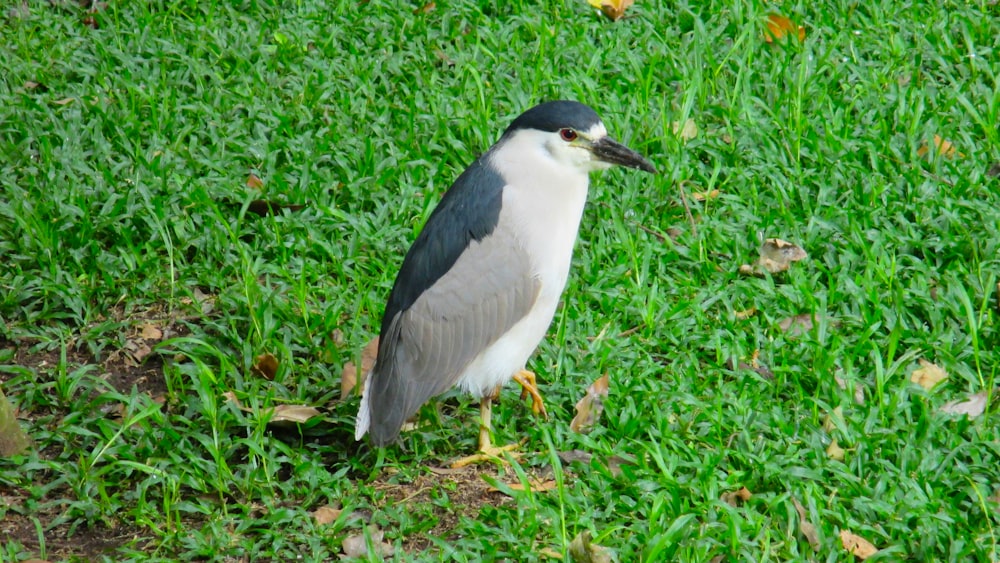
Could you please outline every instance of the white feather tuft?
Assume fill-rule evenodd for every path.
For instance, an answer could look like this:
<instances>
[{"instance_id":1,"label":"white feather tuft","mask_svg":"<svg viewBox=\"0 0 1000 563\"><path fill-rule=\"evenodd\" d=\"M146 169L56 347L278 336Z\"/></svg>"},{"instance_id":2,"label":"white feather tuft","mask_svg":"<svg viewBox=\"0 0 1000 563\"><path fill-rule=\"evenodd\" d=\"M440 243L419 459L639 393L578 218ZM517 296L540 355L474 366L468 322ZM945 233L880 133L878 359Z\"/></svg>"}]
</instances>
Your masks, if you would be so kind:
<instances>
[{"instance_id":1,"label":"white feather tuft","mask_svg":"<svg viewBox=\"0 0 1000 563\"><path fill-rule=\"evenodd\" d=\"M361 404L356 418L355 435L356 441L360 441L368 431L370 426L370 415L368 395L368 385L365 385L362 392ZM364 380L366 383L370 383L371 372Z\"/></svg>"}]
</instances>

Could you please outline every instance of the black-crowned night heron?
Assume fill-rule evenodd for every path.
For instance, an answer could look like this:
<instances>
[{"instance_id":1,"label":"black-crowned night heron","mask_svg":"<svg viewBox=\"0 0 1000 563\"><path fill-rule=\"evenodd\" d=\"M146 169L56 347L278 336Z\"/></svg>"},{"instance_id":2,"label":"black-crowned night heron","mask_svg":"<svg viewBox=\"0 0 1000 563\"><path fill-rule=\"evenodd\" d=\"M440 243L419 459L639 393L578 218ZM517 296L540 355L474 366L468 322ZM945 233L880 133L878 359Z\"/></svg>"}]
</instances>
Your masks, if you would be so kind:
<instances>
[{"instance_id":1,"label":"black-crowned night heron","mask_svg":"<svg viewBox=\"0 0 1000 563\"><path fill-rule=\"evenodd\" d=\"M398 438L402 426L428 399L456 386L481 399L480 451L491 456L504 449L490 446L490 405L502 385L515 377L532 396L534 412L544 414L541 398L525 365L548 329L567 280L572 253L588 191L589 172L619 165L655 172L654 167L639 154L612 139L598 115L587 105L571 101L554 101L535 106L516 118L494 145L467 168L444 195L404 259L390 295L382 320L377 360L365 384L354 436L359 440L368 432L374 445L384 446Z\"/></svg>"}]
</instances>

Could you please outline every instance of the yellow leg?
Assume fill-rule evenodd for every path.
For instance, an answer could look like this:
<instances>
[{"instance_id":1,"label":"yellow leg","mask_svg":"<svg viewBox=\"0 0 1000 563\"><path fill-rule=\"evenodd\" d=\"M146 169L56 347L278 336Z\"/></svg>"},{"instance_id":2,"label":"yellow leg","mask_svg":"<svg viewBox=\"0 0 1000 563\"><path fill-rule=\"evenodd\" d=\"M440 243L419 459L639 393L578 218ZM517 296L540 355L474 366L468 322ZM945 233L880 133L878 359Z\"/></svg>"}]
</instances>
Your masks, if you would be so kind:
<instances>
[{"instance_id":1,"label":"yellow leg","mask_svg":"<svg viewBox=\"0 0 1000 563\"><path fill-rule=\"evenodd\" d=\"M522 388L521 399L523 400L529 396L532 398L532 410L535 415L540 415L544 420L548 418L542 397L538 389L536 381L536 377L534 373L526 370L521 370L515 374L513 378Z\"/></svg>"},{"instance_id":2,"label":"yellow leg","mask_svg":"<svg viewBox=\"0 0 1000 563\"><path fill-rule=\"evenodd\" d=\"M507 463L502 454L507 453L518 458L520 454L513 451L521 444L512 444L501 447L493 446L491 436L491 413L492 397L483 397L480 406L480 417L479 452L471 456L464 457L452 463L451 468L459 468L474 464L489 462Z\"/></svg>"}]
</instances>

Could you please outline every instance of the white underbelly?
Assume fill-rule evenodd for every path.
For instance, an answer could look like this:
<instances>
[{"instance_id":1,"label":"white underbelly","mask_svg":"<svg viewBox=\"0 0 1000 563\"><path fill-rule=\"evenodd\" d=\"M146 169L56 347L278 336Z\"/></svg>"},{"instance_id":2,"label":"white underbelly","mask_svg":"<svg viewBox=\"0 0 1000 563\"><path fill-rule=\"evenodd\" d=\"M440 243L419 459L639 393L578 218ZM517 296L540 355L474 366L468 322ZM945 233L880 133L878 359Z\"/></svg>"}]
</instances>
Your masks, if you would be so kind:
<instances>
[{"instance_id":1,"label":"white underbelly","mask_svg":"<svg viewBox=\"0 0 1000 563\"><path fill-rule=\"evenodd\" d=\"M481 397L492 394L497 386L504 384L522 369L548 330L566 284L579 225L586 199L588 182L585 174L576 182L568 182L541 193L505 193L503 205L505 209L497 229L508 229L532 259L532 274L541 282L539 295L531 311L502 336L473 360L457 381L457 385L474 396Z\"/></svg>"}]
</instances>

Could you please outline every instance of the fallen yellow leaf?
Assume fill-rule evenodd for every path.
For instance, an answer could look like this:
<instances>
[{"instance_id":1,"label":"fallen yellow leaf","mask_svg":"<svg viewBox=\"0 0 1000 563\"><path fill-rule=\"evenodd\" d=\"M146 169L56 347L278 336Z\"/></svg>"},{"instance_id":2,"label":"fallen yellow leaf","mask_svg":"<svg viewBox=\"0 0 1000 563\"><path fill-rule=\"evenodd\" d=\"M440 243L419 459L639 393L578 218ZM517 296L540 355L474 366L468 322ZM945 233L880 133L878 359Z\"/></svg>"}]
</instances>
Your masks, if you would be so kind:
<instances>
[{"instance_id":1,"label":"fallen yellow leaf","mask_svg":"<svg viewBox=\"0 0 1000 563\"><path fill-rule=\"evenodd\" d=\"M378 560L391 556L396 552L393 545L383 541L384 535L384 531L380 530L376 524L370 524L367 529L367 534L363 533L351 535L344 539L342 543L342 549L346 558L363 558L370 559L374 557Z\"/></svg>"},{"instance_id":2,"label":"fallen yellow leaf","mask_svg":"<svg viewBox=\"0 0 1000 563\"><path fill-rule=\"evenodd\" d=\"M606 547L593 543L589 530L584 530L573 539L570 544L568 550L572 563L611 563L613 559L611 551Z\"/></svg>"},{"instance_id":3,"label":"fallen yellow leaf","mask_svg":"<svg viewBox=\"0 0 1000 563\"><path fill-rule=\"evenodd\" d=\"M847 530L841 530L840 536L843 547L852 554L862 560L867 559L879 551L873 544L861 537Z\"/></svg>"},{"instance_id":4,"label":"fallen yellow leaf","mask_svg":"<svg viewBox=\"0 0 1000 563\"><path fill-rule=\"evenodd\" d=\"M931 362L925 360L921 358L919 361L921 367L914 370L911 374L911 382L918 384L926 390L932 389L939 383L947 378L948 376L945 370Z\"/></svg>"},{"instance_id":5,"label":"fallen yellow leaf","mask_svg":"<svg viewBox=\"0 0 1000 563\"><path fill-rule=\"evenodd\" d=\"M939 135L935 134L933 137L933 143L936 154L951 159L958 157L965 157L963 153L959 152L953 143L943 138ZM925 157L931 151L928 144L925 140L917 150L918 156Z\"/></svg>"},{"instance_id":6,"label":"fallen yellow leaf","mask_svg":"<svg viewBox=\"0 0 1000 563\"><path fill-rule=\"evenodd\" d=\"M799 502L797 498L792 497L793 504L799 517L799 524L800 530L807 540L814 551L818 551L821 545L816 526L808 520L806 510L803 505Z\"/></svg>"},{"instance_id":7,"label":"fallen yellow leaf","mask_svg":"<svg viewBox=\"0 0 1000 563\"><path fill-rule=\"evenodd\" d=\"M760 250L760 265L772 274L781 272L787 270L793 262L800 261L808 257L807 253L800 247L792 243L776 238L770 238L765 241Z\"/></svg>"},{"instance_id":8,"label":"fallen yellow leaf","mask_svg":"<svg viewBox=\"0 0 1000 563\"><path fill-rule=\"evenodd\" d=\"M808 258L808 254L799 246L784 240L775 238L767 238L759 249L759 257L757 263L751 266L747 264L741 265L738 270L740 274L763 277L765 272L775 274L783 272L789 269L792 263Z\"/></svg>"},{"instance_id":9,"label":"fallen yellow leaf","mask_svg":"<svg viewBox=\"0 0 1000 563\"><path fill-rule=\"evenodd\" d=\"M846 451L839 446L838 442L835 438L827 448L826 451L827 456L832 459L838 461L844 461Z\"/></svg>"},{"instance_id":10,"label":"fallen yellow leaf","mask_svg":"<svg viewBox=\"0 0 1000 563\"><path fill-rule=\"evenodd\" d=\"M313 418L322 415L316 408L303 405L279 405L268 411L263 411L266 413L270 412L269 423L284 422L290 422L299 424L304 423Z\"/></svg>"},{"instance_id":11,"label":"fallen yellow leaf","mask_svg":"<svg viewBox=\"0 0 1000 563\"><path fill-rule=\"evenodd\" d=\"M680 140L685 142L695 138L698 133L698 128L694 120L688 117L683 123L674 121L672 124L672 130L675 135L677 135Z\"/></svg>"},{"instance_id":12,"label":"fallen yellow leaf","mask_svg":"<svg viewBox=\"0 0 1000 563\"><path fill-rule=\"evenodd\" d=\"M359 395L363 389L364 381L368 373L373 369L378 353L379 339L377 336L365 346L361 353L360 362L360 369L351 361L346 362L342 370L341 391L341 400L347 398L356 387ZM360 386L358 383L360 379Z\"/></svg>"},{"instance_id":13,"label":"fallen yellow leaf","mask_svg":"<svg viewBox=\"0 0 1000 563\"><path fill-rule=\"evenodd\" d=\"M623 17L625 12L634 2L634 0L587 0L590 5L602 11L607 17L613 21L617 21Z\"/></svg>"},{"instance_id":14,"label":"fallen yellow leaf","mask_svg":"<svg viewBox=\"0 0 1000 563\"><path fill-rule=\"evenodd\" d=\"M313 516L316 523L320 525L324 525L332 523L338 519L342 512L341 509L330 506L322 506L313 511Z\"/></svg>"},{"instance_id":15,"label":"fallen yellow leaf","mask_svg":"<svg viewBox=\"0 0 1000 563\"><path fill-rule=\"evenodd\" d=\"M859 381L853 381L853 398L855 403L862 406L865 402L865 387L863 383ZM847 380L834 373L835 382L841 390L848 390L848 384Z\"/></svg>"},{"instance_id":16,"label":"fallen yellow leaf","mask_svg":"<svg viewBox=\"0 0 1000 563\"><path fill-rule=\"evenodd\" d=\"M721 500L734 507L740 506L744 502L748 500L752 497L752 493L745 486L738 490L725 492L720 497Z\"/></svg>"},{"instance_id":17,"label":"fallen yellow leaf","mask_svg":"<svg viewBox=\"0 0 1000 563\"><path fill-rule=\"evenodd\" d=\"M844 427L845 421L844 423L843 406L838 406L825 416L823 427L824 431L831 432L838 426Z\"/></svg>"},{"instance_id":18,"label":"fallen yellow leaf","mask_svg":"<svg viewBox=\"0 0 1000 563\"><path fill-rule=\"evenodd\" d=\"M508 485L513 490L521 491L528 490L539 492L554 490L557 486L556 480L547 480L545 481L534 481L528 483L527 487L522 483L514 483Z\"/></svg>"},{"instance_id":19,"label":"fallen yellow leaf","mask_svg":"<svg viewBox=\"0 0 1000 563\"><path fill-rule=\"evenodd\" d=\"M509 483L505 485L514 491L523 491L528 490L536 492L543 492L553 490L557 488L557 483L553 479L543 481L538 479L533 479L528 481L527 487L522 482ZM487 490L490 492L503 492L499 488L490 486Z\"/></svg>"},{"instance_id":20,"label":"fallen yellow leaf","mask_svg":"<svg viewBox=\"0 0 1000 563\"><path fill-rule=\"evenodd\" d=\"M251 189L260 190L263 188L264 184L261 178L255 174L251 172L248 176L245 185Z\"/></svg>"},{"instance_id":21,"label":"fallen yellow leaf","mask_svg":"<svg viewBox=\"0 0 1000 563\"><path fill-rule=\"evenodd\" d=\"M609 392L609 378L606 373L591 384L586 393L578 402L575 407L577 413L571 422L570 427L574 432L585 433L589 431L597 422L602 414L604 401L607 397Z\"/></svg>"},{"instance_id":22,"label":"fallen yellow leaf","mask_svg":"<svg viewBox=\"0 0 1000 563\"><path fill-rule=\"evenodd\" d=\"M696 201L702 202L713 199L717 198L721 194L720 190L716 189L706 191L696 192L692 192L692 198Z\"/></svg>"},{"instance_id":23,"label":"fallen yellow leaf","mask_svg":"<svg viewBox=\"0 0 1000 563\"><path fill-rule=\"evenodd\" d=\"M154 325L150 323L147 323L142 326L140 335L143 339L148 340L161 340L163 337L163 332L158 328Z\"/></svg>"},{"instance_id":24,"label":"fallen yellow leaf","mask_svg":"<svg viewBox=\"0 0 1000 563\"><path fill-rule=\"evenodd\" d=\"M983 414L987 405L988 397L987 391L983 391L972 395L965 401L951 401L947 403L940 408L940 412L947 414L965 415L971 418L975 418Z\"/></svg>"},{"instance_id":25,"label":"fallen yellow leaf","mask_svg":"<svg viewBox=\"0 0 1000 563\"><path fill-rule=\"evenodd\" d=\"M783 38L787 35L794 34L800 41L804 41L806 33L805 28L797 25L789 18L779 14L768 14L766 22L766 31L764 35L765 42L770 43Z\"/></svg>"}]
</instances>

